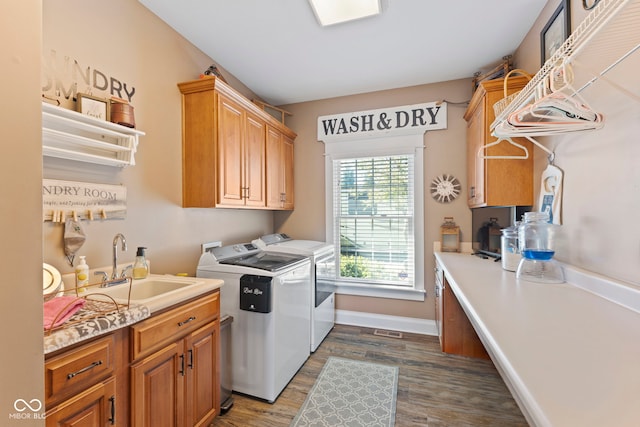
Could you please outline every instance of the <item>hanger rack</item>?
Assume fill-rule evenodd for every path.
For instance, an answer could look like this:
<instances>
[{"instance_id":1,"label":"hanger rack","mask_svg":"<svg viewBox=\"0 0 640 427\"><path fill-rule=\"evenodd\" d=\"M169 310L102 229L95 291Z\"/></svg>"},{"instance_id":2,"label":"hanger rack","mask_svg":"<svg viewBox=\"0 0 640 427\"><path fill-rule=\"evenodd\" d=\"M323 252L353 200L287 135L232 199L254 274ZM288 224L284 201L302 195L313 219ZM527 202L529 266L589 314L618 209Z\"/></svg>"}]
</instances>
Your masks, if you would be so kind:
<instances>
[{"instance_id":1,"label":"hanger rack","mask_svg":"<svg viewBox=\"0 0 640 427\"><path fill-rule=\"evenodd\" d=\"M529 153L528 149L524 146L514 141L509 137L499 137L496 141L492 142L480 147L477 154L478 158L485 159L491 159L514 160L521 160L529 158ZM504 155L488 156L483 154L484 149L501 144L504 142L508 143L522 150L524 154L520 155Z\"/></svg>"},{"instance_id":2,"label":"hanger rack","mask_svg":"<svg viewBox=\"0 0 640 427\"><path fill-rule=\"evenodd\" d=\"M502 112L495 119L490 128L495 132L496 127L505 122L509 115L533 102L549 80L553 71L560 64L569 64L582 71L580 74L576 72L573 84L578 94L599 80L607 82L617 89L636 100L640 100L640 96L630 89L608 79L606 75L619 64L627 60L640 49L640 0L601 0L600 2L544 65L532 79ZM542 145L531 138L532 134L526 137L542 149Z\"/></svg>"},{"instance_id":3,"label":"hanger rack","mask_svg":"<svg viewBox=\"0 0 640 427\"><path fill-rule=\"evenodd\" d=\"M499 138L495 141L480 147L477 154L478 158L485 159L489 159L520 160L529 158L529 152L527 147L517 143L509 137L496 137ZM497 145L503 142L503 141L523 150L524 155L508 155L488 156L483 154L483 150L489 147ZM547 148L532 137L525 135L524 137L542 150L547 153L549 163L552 164L555 158L555 153ZM497 135L491 134L495 137Z\"/></svg>"}]
</instances>

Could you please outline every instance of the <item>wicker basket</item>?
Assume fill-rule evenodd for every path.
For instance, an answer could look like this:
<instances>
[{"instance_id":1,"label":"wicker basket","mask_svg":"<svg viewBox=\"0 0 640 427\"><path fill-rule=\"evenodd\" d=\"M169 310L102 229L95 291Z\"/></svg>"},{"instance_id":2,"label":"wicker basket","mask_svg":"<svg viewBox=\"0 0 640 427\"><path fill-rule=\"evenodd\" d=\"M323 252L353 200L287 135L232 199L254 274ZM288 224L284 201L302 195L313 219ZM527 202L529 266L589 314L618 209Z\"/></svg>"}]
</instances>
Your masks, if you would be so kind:
<instances>
[{"instance_id":1,"label":"wicker basket","mask_svg":"<svg viewBox=\"0 0 640 427\"><path fill-rule=\"evenodd\" d=\"M500 100L495 103L493 107L494 108L495 116L498 117L506 108L511 102L519 93L521 91L518 91L510 95L507 94L508 90L508 82L509 78L514 74L519 74L525 77L530 81L533 77L528 73L521 69L513 69L506 74L504 78L503 89L504 93L504 97Z\"/></svg>"}]
</instances>

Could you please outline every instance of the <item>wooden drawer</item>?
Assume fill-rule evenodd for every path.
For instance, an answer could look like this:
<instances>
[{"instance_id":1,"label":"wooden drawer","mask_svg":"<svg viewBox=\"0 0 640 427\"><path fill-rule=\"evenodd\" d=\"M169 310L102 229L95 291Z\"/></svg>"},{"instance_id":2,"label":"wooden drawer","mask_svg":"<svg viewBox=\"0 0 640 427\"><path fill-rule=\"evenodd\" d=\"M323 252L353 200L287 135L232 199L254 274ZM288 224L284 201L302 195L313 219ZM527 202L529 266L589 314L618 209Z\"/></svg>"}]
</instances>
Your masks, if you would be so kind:
<instances>
[{"instance_id":1,"label":"wooden drawer","mask_svg":"<svg viewBox=\"0 0 640 427\"><path fill-rule=\"evenodd\" d=\"M113 334L103 337L83 346L47 360L45 364L45 403L47 404L64 399L80 391L97 383L112 374L115 368L115 339Z\"/></svg>"},{"instance_id":2,"label":"wooden drawer","mask_svg":"<svg viewBox=\"0 0 640 427\"><path fill-rule=\"evenodd\" d=\"M99 426L124 425L126 424L122 419L118 425L119 416L116 412L115 405L116 382L113 377L101 383L99 383L76 395L47 412L46 419L46 427L77 426Z\"/></svg>"},{"instance_id":3,"label":"wooden drawer","mask_svg":"<svg viewBox=\"0 0 640 427\"><path fill-rule=\"evenodd\" d=\"M149 318L132 326L131 325L132 360L145 356L184 336L188 333L204 325L219 316L219 290L196 300L166 312Z\"/></svg>"}]
</instances>

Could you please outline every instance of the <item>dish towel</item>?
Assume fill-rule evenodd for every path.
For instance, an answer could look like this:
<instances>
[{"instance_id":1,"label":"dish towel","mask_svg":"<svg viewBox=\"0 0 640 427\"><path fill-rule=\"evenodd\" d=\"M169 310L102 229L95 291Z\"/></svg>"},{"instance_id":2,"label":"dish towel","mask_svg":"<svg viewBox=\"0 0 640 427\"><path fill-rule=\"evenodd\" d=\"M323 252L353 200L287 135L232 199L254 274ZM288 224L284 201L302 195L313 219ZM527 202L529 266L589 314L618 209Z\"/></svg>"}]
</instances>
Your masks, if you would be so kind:
<instances>
[{"instance_id":1,"label":"dish towel","mask_svg":"<svg viewBox=\"0 0 640 427\"><path fill-rule=\"evenodd\" d=\"M44 314L43 318L44 328L49 329L57 327L61 325L83 307L85 303L85 299L72 296L60 296L52 299L44 303Z\"/></svg>"}]
</instances>

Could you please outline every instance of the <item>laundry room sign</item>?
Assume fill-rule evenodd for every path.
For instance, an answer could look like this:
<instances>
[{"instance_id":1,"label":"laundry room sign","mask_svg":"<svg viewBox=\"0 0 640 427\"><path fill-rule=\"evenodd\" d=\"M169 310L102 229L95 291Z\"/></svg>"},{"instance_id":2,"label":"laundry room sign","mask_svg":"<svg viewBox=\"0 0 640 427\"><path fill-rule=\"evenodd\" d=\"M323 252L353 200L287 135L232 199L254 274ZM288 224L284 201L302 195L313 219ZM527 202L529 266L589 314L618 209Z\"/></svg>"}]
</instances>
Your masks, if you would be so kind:
<instances>
[{"instance_id":1,"label":"laundry room sign","mask_svg":"<svg viewBox=\"0 0 640 427\"><path fill-rule=\"evenodd\" d=\"M335 140L394 136L399 135L420 134L428 130L447 129L447 102L432 102L428 103L380 109L323 116L318 117L317 132L319 141L329 142Z\"/></svg>"},{"instance_id":2,"label":"laundry room sign","mask_svg":"<svg viewBox=\"0 0 640 427\"><path fill-rule=\"evenodd\" d=\"M43 179L42 191L43 209L43 220L64 223L67 216L82 219L122 219L126 217L127 199L126 187L122 185L116 185L57 180L51 179Z\"/></svg>"}]
</instances>

